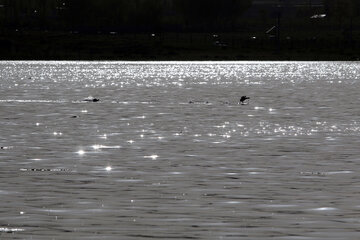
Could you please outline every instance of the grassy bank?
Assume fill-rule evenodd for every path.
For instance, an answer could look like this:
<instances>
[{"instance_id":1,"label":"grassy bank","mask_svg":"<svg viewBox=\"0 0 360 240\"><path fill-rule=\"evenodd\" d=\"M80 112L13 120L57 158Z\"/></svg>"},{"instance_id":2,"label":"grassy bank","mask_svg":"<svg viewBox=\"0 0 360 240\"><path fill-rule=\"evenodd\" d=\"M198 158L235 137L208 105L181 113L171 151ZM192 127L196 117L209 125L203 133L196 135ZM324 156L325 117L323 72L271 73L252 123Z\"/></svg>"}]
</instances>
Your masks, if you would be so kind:
<instances>
[{"instance_id":1,"label":"grassy bank","mask_svg":"<svg viewBox=\"0 0 360 240\"><path fill-rule=\"evenodd\" d=\"M5 60L351 60L358 60L360 56L360 44L357 38L347 39L341 36L328 34L324 37L307 37L301 36L289 37L283 36L279 41L274 37L257 34L250 35L243 33L225 33L216 35L205 33L177 33L155 34L119 34L115 33L97 34L88 34L52 32L14 32L0 35L0 59Z\"/></svg>"}]
</instances>

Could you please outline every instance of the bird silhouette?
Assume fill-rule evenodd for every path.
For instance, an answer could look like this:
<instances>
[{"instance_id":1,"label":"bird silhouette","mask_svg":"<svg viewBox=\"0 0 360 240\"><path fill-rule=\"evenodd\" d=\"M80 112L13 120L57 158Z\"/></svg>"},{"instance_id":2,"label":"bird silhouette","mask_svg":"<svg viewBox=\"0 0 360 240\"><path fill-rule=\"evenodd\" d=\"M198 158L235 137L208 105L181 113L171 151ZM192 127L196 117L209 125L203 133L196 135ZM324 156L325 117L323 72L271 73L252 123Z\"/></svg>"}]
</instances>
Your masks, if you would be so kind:
<instances>
[{"instance_id":1,"label":"bird silhouette","mask_svg":"<svg viewBox=\"0 0 360 240\"><path fill-rule=\"evenodd\" d=\"M243 95L240 99L240 103L243 104L244 104L245 101L249 99L250 99L250 97L244 96Z\"/></svg>"}]
</instances>

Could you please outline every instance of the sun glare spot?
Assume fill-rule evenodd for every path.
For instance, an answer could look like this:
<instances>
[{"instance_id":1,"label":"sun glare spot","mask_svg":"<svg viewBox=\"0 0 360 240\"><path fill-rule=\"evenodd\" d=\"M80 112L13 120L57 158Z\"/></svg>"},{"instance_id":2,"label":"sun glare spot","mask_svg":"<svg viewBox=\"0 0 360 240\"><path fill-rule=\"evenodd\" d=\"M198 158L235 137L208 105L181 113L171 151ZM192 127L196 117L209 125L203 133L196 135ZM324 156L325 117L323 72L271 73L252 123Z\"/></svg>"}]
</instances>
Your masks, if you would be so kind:
<instances>
[{"instance_id":1,"label":"sun glare spot","mask_svg":"<svg viewBox=\"0 0 360 240\"><path fill-rule=\"evenodd\" d=\"M85 152L84 150L80 150L76 153L78 153L78 155L82 156L83 154L84 156Z\"/></svg>"},{"instance_id":2,"label":"sun glare spot","mask_svg":"<svg viewBox=\"0 0 360 240\"><path fill-rule=\"evenodd\" d=\"M153 159L151 160L156 160L159 156L155 154L154 155L146 156L144 156L144 158Z\"/></svg>"},{"instance_id":3,"label":"sun glare spot","mask_svg":"<svg viewBox=\"0 0 360 240\"><path fill-rule=\"evenodd\" d=\"M101 145L94 145L91 147L95 150L99 150L101 147Z\"/></svg>"}]
</instances>

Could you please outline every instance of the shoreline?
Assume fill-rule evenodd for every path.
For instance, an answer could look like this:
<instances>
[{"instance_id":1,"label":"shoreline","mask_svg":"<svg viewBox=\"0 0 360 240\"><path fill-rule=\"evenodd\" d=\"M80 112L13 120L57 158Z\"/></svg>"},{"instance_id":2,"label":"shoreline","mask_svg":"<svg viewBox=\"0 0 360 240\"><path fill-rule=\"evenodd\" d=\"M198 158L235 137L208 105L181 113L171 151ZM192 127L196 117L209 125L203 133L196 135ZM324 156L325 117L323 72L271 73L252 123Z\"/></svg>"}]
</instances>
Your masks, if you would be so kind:
<instances>
[{"instance_id":1,"label":"shoreline","mask_svg":"<svg viewBox=\"0 0 360 240\"><path fill-rule=\"evenodd\" d=\"M57 60L51 60L41 59L37 60L33 59L22 59L18 60L4 59L0 59L0 64L9 63L43 63L51 64L59 63L63 64L72 63L111 63L134 64L140 64L138 65L145 64L189 64L187 63L196 64L228 64L232 63L236 64L240 63L244 64L249 63L280 63L295 62L312 63L310 62L319 63L323 62L325 63L330 62L349 63L353 62L354 63L360 63L360 60L106 60L102 59L94 60L95 59L89 60L65 60L61 59Z\"/></svg>"}]
</instances>

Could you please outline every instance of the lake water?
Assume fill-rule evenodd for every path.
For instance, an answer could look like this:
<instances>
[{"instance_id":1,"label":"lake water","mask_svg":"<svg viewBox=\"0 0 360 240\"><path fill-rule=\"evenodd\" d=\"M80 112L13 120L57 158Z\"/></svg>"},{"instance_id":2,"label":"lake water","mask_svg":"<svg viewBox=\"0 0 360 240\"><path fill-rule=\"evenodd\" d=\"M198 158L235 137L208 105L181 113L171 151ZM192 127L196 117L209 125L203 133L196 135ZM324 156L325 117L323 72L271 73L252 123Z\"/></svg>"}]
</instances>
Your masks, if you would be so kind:
<instances>
[{"instance_id":1,"label":"lake water","mask_svg":"<svg viewBox=\"0 0 360 240\"><path fill-rule=\"evenodd\" d=\"M360 239L360 62L27 62L20 62L0 62L0 239L222 239L229 240L280 239L299 240ZM249 104L239 106L238 101L243 94L251 97ZM87 102L81 101L90 96L100 98L101 102Z\"/></svg>"}]
</instances>

